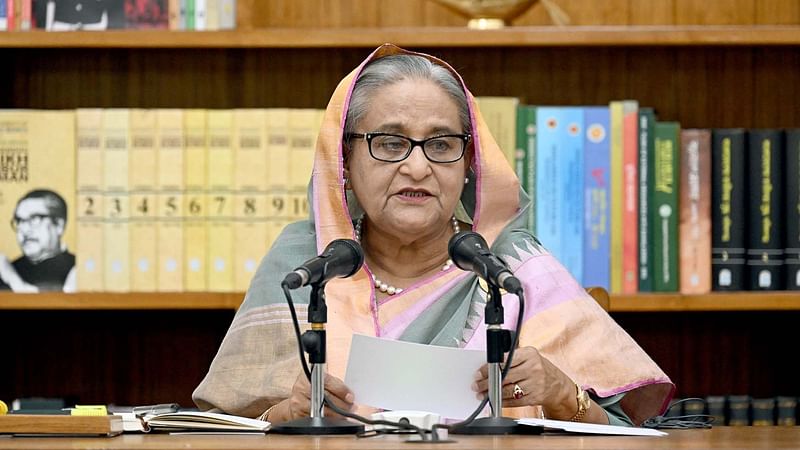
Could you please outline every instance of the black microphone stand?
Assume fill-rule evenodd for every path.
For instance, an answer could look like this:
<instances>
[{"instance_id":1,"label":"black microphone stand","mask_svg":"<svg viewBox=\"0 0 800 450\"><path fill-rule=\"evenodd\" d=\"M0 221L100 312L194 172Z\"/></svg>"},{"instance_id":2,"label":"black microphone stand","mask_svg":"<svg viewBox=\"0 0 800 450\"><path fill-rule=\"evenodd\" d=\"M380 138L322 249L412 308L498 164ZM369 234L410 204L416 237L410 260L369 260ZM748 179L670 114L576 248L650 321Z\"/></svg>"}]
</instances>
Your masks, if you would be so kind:
<instances>
[{"instance_id":1,"label":"black microphone stand","mask_svg":"<svg viewBox=\"0 0 800 450\"><path fill-rule=\"evenodd\" d=\"M271 427L269 431L281 434L310 435L356 434L364 431L364 426L347 420L325 418L323 406L325 390L324 386L326 353L326 335L325 324L327 320L327 309L324 290L325 284L311 283L311 291L308 312L308 320L312 328L302 334L303 349L308 353L311 366L311 400L310 417L296 419Z\"/></svg>"},{"instance_id":2,"label":"black microphone stand","mask_svg":"<svg viewBox=\"0 0 800 450\"><path fill-rule=\"evenodd\" d=\"M504 353L510 350L513 341L510 331L502 328L504 317L502 301L499 288L490 278L487 282L489 289L489 296L485 308L485 322L487 329L488 394L492 412L491 416L476 419L467 424L451 428L448 433L456 434L477 435L495 435L518 434L525 431L514 419L502 417L502 381L500 364L503 360Z\"/></svg>"}]
</instances>

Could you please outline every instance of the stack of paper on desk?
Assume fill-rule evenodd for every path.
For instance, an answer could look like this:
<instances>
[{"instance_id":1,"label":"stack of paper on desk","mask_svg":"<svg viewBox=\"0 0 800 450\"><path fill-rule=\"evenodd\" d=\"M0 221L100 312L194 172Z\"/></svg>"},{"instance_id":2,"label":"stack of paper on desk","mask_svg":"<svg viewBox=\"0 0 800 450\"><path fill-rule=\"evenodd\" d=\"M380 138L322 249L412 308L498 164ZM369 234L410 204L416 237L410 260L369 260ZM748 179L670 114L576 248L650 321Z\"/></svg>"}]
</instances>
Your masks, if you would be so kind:
<instances>
[{"instance_id":1,"label":"stack of paper on desk","mask_svg":"<svg viewBox=\"0 0 800 450\"><path fill-rule=\"evenodd\" d=\"M547 430L559 430L574 433L594 434L617 435L644 436L666 436L667 433L653 429L632 427L605 425L577 422L553 420L549 419L525 418L527 419L519 419L517 422L523 425L542 426Z\"/></svg>"}]
</instances>

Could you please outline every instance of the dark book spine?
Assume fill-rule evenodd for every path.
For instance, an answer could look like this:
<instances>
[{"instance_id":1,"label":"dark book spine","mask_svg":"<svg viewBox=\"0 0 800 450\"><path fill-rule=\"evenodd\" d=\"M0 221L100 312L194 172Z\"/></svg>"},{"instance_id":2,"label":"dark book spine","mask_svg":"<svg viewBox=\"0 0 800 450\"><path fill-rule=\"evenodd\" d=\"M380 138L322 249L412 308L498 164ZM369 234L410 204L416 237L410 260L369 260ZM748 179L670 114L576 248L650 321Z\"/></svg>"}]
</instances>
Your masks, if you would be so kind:
<instances>
[{"instance_id":1,"label":"dark book spine","mask_svg":"<svg viewBox=\"0 0 800 450\"><path fill-rule=\"evenodd\" d=\"M786 228L785 239L785 289L800 290L800 129L786 130L785 175L786 217L785 224Z\"/></svg>"},{"instance_id":2,"label":"dark book spine","mask_svg":"<svg viewBox=\"0 0 800 450\"><path fill-rule=\"evenodd\" d=\"M776 403L775 398L761 398L752 400L752 426L771 426L775 425L775 405Z\"/></svg>"},{"instance_id":3,"label":"dark book spine","mask_svg":"<svg viewBox=\"0 0 800 450\"><path fill-rule=\"evenodd\" d=\"M707 411L708 415L712 416L714 420L712 424L714 426L726 426L725 414L726 400L724 396L706 396Z\"/></svg>"},{"instance_id":4,"label":"dark book spine","mask_svg":"<svg viewBox=\"0 0 800 450\"><path fill-rule=\"evenodd\" d=\"M639 238L638 242L639 248L639 292L653 292L653 279L652 268L653 264L652 231L649 227L649 191L650 179L653 175L654 167L653 155L655 143L655 134L653 129L655 122L655 113L653 108L639 108L639 212Z\"/></svg>"},{"instance_id":5,"label":"dark book spine","mask_svg":"<svg viewBox=\"0 0 800 450\"><path fill-rule=\"evenodd\" d=\"M705 414L706 407L704 399L697 398L695 399L688 399L684 402L683 415L689 416L690 415L701 415Z\"/></svg>"},{"instance_id":6,"label":"dark book spine","mask_svg":"<svg viewBox=\"0 0 800 450\"><path fill-rule=\"evenodd\" d=\"M733 426L746 426L750 425L750 396L744 395L732 395L728 397L729 410L728 417L728 425Z\"/></svg>"},{"instance_id":7,"label":"dark book spine","mask_svg":"<svg viewBox=\"0 0 800 450\"><path fill-rule=\"evenodd\" d=\"M675 417L682 416L684 412L683 410L684 402L681 402L681 399L677 398L673 398L670 402L670 404L664 414L665 417Z\"/></svg>"},{"instance_id":8,"label":"dark book spine","mask_svg":"<svg viewBox=\"0 0 800 450\"><path fill-rule=\"evenodd\" d=\"M651 222L649 226L652 231L653 267L652 265L653 287L654 292L677 292L679 287L678 238L679 204L680 144L679 140L680 126L675 122L656 122L654 127L655 141L653 158L655 170L652 178L653 184L649 209Z\"/></svg>"},{"instance_id":9,"label":"dark book spine","mask_svg":"<svg viewBox=\"0 0 800 450\"><path fill-rule=\"evenodd\" d=\"M797 398L792 396L779 396L776 398L777 408L777 425L784 426L795 426L797 423L796 416Z\"/></svg>"},{"instance_id":10,"label":"dark book spine","mask_svg":"<svg viewBox=\"0 0 800 450\"><path fill-rule=\"evenodd\" d=\"M745 191L746 187L745 168L746 160L745 131L741 129L715 129L712 134L712 289L718 291L744 290L746 203Z\"/></svg>"},{"instance_id":11,"label":"dark book spine","mask_svg":"<svg viewBox=\"0 0 800 450\"><path fill-rule=\"evenodd\" d=\"M14 399L11 405L11 410L16 411L22 410L31 411L35 410L46 411L60 410L66 407L66 402L64 398L29 397Z\"/></svg>"},{"instance_id":12,"label":"dark book spine","mask_svg":"<svg viewBox=\"0 0 800 450\"><path fill-rule=\"evenodd\" d=\"M779 130L750 130L748 146L748 207L747 270L750 290L775 290L783 288L783 263L784 255L783 232L783 169L783 133Z\"/></svg>"}]
</instances>

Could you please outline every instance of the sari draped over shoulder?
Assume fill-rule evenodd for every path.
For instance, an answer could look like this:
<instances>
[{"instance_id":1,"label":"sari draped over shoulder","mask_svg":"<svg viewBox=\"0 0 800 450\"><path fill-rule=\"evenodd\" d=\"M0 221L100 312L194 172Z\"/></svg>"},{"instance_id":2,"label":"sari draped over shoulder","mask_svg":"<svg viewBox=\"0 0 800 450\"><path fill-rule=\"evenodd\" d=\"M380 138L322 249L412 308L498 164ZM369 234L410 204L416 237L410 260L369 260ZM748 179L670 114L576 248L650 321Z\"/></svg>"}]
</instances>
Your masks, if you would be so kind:
<instances>
[{"instance_id":1,"label":"sari draped over shoulder","mask_svg":"<svg viewBox=\"0 0 800 450\"><path fill-rule=\"evenodd\" d=\"M532 346L585 389L602 398L625 393L620 406L635 425L664 411L674 389L673 383L625 331L620 328L528 230L526 219L531 203L487 127L467 87L474 147L470 176L460 202L473 225L522 282L527 296L519 346ZM356 78L366 64L383 56L408 52L388 43L375 50L363 63L339 83L327 107L318 139L309 193L310 219L287 226L264 258L204 380L192 395L200 409L217 409L233 414L254 417L288 396L301 369L291 319L280 284L285 274L322 251L334 238L354 238L355 203L344 190L342 137L347 107ZM327 339L327 367L330 374L343 379L353 333L434 345L484 349L486 337L483 311L487 296L485 288L475 275L453 268L409 287L402 292L376 302L369 269L365 266L351 278L331 280L326 289L328 312ZM519 306L516 297L504 294L505 328L514 329ZM309 287L293 292L300 323L306 327ZM531 416L537 412L529 408L507 408L505 416ZM463 86L460 76L446 63L428 55L419 54L450 69Z\"/></svg>"}]
</instances>

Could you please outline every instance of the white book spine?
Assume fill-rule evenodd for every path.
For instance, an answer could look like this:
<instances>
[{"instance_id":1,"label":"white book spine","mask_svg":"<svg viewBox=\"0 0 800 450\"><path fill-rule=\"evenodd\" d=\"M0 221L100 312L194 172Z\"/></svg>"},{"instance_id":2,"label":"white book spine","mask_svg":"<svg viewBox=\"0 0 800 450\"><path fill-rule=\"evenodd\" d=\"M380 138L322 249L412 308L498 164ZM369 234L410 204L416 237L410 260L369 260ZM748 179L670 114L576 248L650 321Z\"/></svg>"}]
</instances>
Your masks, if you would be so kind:
<instances>
[{"instance_id":1,"label":"white book spine","mask_svg":"<svg viewBox=\"0 0 800 450\"><path fill-rule=\"evenodd\" d=\"M211 1L219 1L219 28L224 30L235 29L236 27L236 0L210 0Z\"/></svg>"},{"instance_id":2,"label":"white book spine","mask_svg":"<svg viewBox=\"0 0 800 450\"><path fill-rule=\"evenodd\" d=\"M200 31L205 31L207 28L206 24L207 0L195 0L195 11L194 9L195 17L195 30Z\"/></svg>"}]
</instances>

